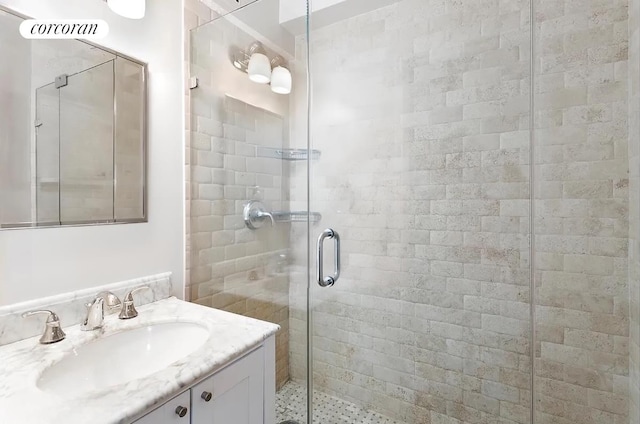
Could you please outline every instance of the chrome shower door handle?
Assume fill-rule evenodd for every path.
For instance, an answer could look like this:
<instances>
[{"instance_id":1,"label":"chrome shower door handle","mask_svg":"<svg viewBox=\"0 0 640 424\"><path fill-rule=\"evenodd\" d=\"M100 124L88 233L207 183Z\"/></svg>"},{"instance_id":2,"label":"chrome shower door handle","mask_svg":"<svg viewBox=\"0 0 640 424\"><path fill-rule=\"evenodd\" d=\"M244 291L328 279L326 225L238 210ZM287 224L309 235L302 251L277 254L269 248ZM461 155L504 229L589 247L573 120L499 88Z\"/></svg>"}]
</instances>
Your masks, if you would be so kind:
<instances>
[{"instance_id":1,"label":"chrome shower door handle","mask_svg":"<svg viewBox=\"0 0 640 424\"><path fill-rule=\"evenodd\" d=\"M320 235L317 242L317 282L322 287L328 287L333 286L340 276L340 270L341 266L340 257L341 252L340 249L340 236L334 229L326 229ZM331 276L324 277L323 272L323 257L324 239L335 239L334 262L334 274Z\"/></svg>"}]
</instances>

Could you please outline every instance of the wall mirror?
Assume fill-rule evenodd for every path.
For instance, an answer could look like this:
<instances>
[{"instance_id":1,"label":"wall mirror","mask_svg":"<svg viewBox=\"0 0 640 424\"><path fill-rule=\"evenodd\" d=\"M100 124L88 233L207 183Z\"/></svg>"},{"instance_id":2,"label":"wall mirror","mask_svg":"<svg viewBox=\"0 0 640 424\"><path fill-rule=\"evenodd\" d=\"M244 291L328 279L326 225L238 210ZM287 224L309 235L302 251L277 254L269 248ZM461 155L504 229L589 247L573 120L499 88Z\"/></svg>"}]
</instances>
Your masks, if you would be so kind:
<instances>
[{"instance_id":1,"label":"wall mirror","mask_svg":"<svg viewBox=\"0 0 640 424\"><path fill-rule=\"evenodd\" d=\"M146 64L115 52L78 40L26 40L19 34L19 26L23 18L5 9L0 9L0 88L0 229L56 226L145 222L147 214L145 198L146 128Z\"/></svg>"}]
</instances>

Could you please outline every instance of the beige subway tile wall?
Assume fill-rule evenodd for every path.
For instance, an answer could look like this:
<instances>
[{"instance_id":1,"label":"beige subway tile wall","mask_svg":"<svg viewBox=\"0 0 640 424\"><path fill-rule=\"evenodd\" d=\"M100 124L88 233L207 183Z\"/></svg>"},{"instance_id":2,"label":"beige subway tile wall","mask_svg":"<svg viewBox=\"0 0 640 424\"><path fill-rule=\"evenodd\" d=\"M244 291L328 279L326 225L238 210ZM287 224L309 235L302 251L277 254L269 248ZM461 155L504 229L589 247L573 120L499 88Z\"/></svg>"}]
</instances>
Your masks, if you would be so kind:
<instances>
[{"instance_id":1,"label":"beige subway tile wall","mask_svg":"<svg viewBox=\"0 0 640 424\"><path fill-rule=\"evenodd\" d=\"M257 154L258 147L281 149L288 145L288 97L274 94L268 87L250 82L247 75L234 68L229 57L231 49L249 46L254 39L226 19L222 18L191 33L191 55L190 74L198 78L199 84L190 94L190 127L188 155L189 159L189 213L188 219L189 257L189 292L192 302L279 324L282 328L276 337L277 376L278 388L289 380L289 307L288 303L289 281L287 270L287 249L289 242L289 223L279 223L272 227L268 224L257 230L248 229L243 219L243 209L248 200L260 200L269 211L283 210L288 196L288 181L281 159L261 157ZM200 3L187 7L189 22L202 22L202 18L194 18L192 13L206 14L207 7Z\"/></svg>"},{"instance_id":2,"label":"beige subway tile wall","mask_svg":"<svg viewBox=\"0 0 640 424\"><path fill-rule=\"evenodd\" d=\"M629 374L630 378L629 393L629 423L635 423L640 422L640 232L640 105L640 0L630 0L629 7L629 66L628 71L629 115L629 269L630 307Z\"/></svg>"},{"instance_id":3,"label":"beige subway tile wall","mask_svg":"<svg viewBox=\"0 0 640 424\"><path fill-rule=\"evenodd\" d=\"M191 70L191 31L199 26L211 21L218 16L211 9L203 4L198 0L185 0L184 5L184 52L185 56L184 61L184 68L187 79L184 86L185 92L185 185L185 228L186 232L185 237L186 252L185 259L185 298L191 301L191 281L190 277L191 261L191 194L190 190L191 184L191 122L192 118L191 113L191 90L190 86Z\"/></svg>"},{"instance_id":4,"label":"beige subway tile wall","mask_svg":"<svg viewBox=\"0 0 640 424\"><path fill-rule=\"evenodd\" d=\"M312 283L314 386L318 390L408 423L531 424L532 386L536 424L632 424L640 422L640 227L640 151L640 2L636 0L535 0L534 140L531 136L531 3L527 0L401 0L389 6L311 31L313 110L311 120L312 147L322 154L311 162L311 211L322 213L322 222L310 228L312 242L323 228L334 227L342 236L343 274L334 288L323 289ZM228 98L220 88L225 75L213 51L245 36L231 26L214 26L197 35L205 50L191 58L191 74L200 76L201 91L192 90L189 108L188 187L189 288L192 301L276 322L283 327L278 340L278 382L307 379L306 228L292 224L286 233L264 229L251 233L239 221L241 207L256 194L251 187L264 184L263 199L270 209L301 210L307 207L306 161L274 166L246 146L274 147L273 142L255 138L255 133L288 127L293 134L280 145L306 149L304 78L297 74L290 107ZM211 12L192 0L184 17L193 24L206 22ZM289 254L290 273L269 273L279 267L270 261L282 253ZM295 53L299 62L306 61L306 39L298 36ZM534 255L530 253L531 207L534 211ZM282 124L267 121L275 115L285 117ZM529 319L533 299L536 321ZM530 292L532 266L535 292ZM530 344L533 323L536 344Z\"/></svg>"},{"instance_id":5,"label":"beige subway tile wall","mask_svg":"<svg viewBox=\"0 0 640 424\"><path fill-rule=\"evenodd\" d=\"M464 0L456 2L406 0L311 32L312 85L315 94L311 122L313 147L323 154L312 166L311 209L323 213L322 227L334 227L342 236L343 273L338 283L331 289L314 288L314 384L317 389L408 423L428 422L452 424L462 422L527 423L530 415L529 294L529 10L527 1ZM292 363L303 355L305 340L292 334ZM304 324L293 315L291 328L302 328ZM293 366L293 378L303 378Z\"/></svg>"},{"instance_id":6,"label":"beige subway tile wall","mask_svg":"<svg viewBox=\"0 0 640 424\"><path fill-rule=\"evenodd\" d=\"M535 360L536 423L629 423L629 288L628 284L629 178L627 115L628 0L584 0L578 1L536 1L536 93L536 136L534 140L538 163L536 167L535 249L536 333Z\"/></svg>"}]
</instances>

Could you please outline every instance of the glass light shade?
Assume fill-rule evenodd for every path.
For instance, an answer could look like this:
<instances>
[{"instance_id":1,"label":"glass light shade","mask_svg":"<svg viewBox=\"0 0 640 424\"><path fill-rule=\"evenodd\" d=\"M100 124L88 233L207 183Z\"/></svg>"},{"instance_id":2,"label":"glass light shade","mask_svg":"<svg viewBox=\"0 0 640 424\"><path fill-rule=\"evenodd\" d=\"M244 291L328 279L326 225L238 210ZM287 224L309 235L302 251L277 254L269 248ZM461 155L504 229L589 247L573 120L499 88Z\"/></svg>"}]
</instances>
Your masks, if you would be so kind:
<instances>
[{"instance_id":1,"label":"glass light shade","mask_svg":"<svg viewBox=\"0 0 640 424\"><path fill-rule=\"evenodd\" d=\"M145 8L146 10L145 0L107 0L108 5L111 10L115 13L124 17L131 19L142 19L145 15Z\"/></svg>"},{"instance_id":2,"label":"glass light shade","mask_svg":"<svg viewBox=\"0 0 640 424\"><path fill-rule=\"evenodd\" d=\"M251 57L249 62L248 69L248 74L251 81L262 84L268 84L271 80L272 71L270 62L267 56L261 53L254 53Z\"/></svg>"},{"instance_id":3,"label":"glass light shade","mask_svg":"<svg viewBox=\"0 0 640 424\"><path fill-rule=\"evenodd\" d=\"M273 69L271 79L271 88L273 92L280 94L287 94L291 93L292 85L292 77L291 72L287 69L281 66L277 66L277 67Z\"/></svg>"}]
</instances>

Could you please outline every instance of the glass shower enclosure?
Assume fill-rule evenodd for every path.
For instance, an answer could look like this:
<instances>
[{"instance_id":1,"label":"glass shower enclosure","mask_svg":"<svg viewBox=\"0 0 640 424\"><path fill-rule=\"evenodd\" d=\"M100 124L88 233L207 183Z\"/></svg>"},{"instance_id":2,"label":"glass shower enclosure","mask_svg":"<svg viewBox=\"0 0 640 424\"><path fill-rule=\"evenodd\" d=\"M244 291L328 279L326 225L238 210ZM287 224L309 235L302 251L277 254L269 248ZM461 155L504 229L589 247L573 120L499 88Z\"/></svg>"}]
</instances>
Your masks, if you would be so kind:
<instances>
[{"instance_id":1,"label":"glass shower enclosure","mask_svg":"<svg viewBox=\"0 0 640 424\"><path fill-rule=\"evenodd\" d=\"M322 423L634 424L640 420L640 328L637 241L638 203L639 63L637 50L640 6L631 1L457 0L294 1L260 0L243 3L187 0L189 90L187 165L188 295L193 302L277 323L277 422Z\"/></svg>"}]
</instances>

